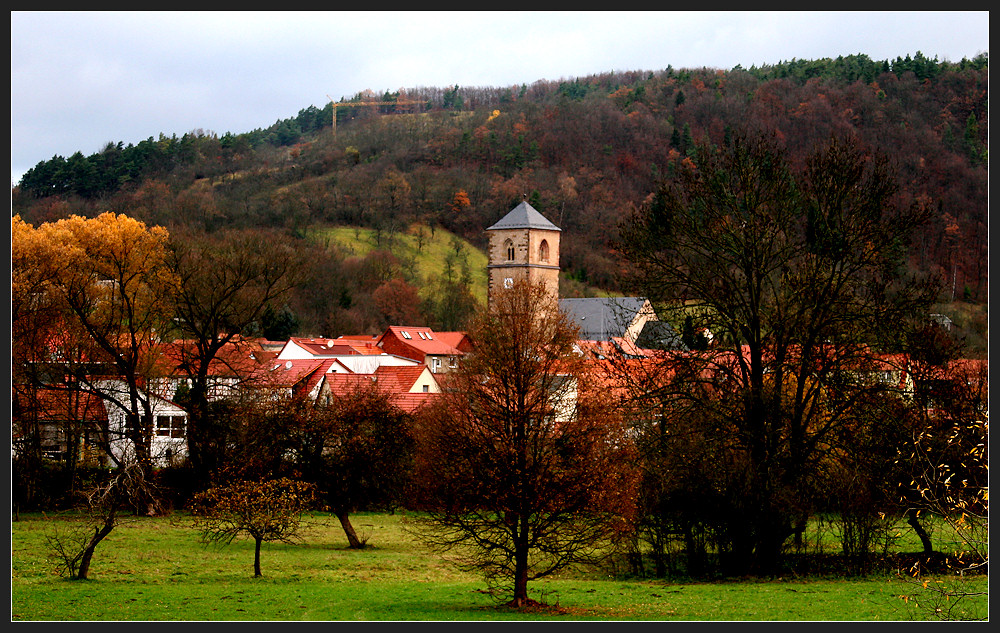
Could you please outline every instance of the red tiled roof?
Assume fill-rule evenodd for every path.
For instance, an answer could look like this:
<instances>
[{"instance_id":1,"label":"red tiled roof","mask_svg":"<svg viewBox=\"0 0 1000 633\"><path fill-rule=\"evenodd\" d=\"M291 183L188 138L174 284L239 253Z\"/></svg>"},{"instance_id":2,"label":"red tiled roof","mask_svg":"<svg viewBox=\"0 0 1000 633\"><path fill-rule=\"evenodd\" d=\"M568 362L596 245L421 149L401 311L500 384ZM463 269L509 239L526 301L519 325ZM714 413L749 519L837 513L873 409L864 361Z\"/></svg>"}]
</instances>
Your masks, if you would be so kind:
<instances>
[{"instance_id":1,"label":"red tiled roof","mask_svg":"<svg viewBox=\"0 0 1000 633\"><path fill-rule=\"evenodd\" d=\"M375 382L372 375L366 374L354 374L326 373L322 376L327 387L333 395L342 395L351 392L360 385L369 385Z\"/></svg>"},{"instance_id":2,"label":"red tiled roof","mask_svg":"<svg viewBox=\"0 0 1000 633\"><path fill-rule=\"evenodd\" d=\"M463 351L457 348L454 344L461 342L451 333L442 338L429 327L417 326L390 326L379 339L379 344L382 345L386 338L391 335L396 341L414 349L424 355L464 355Z\"/></svg>"},{"instance_id":3,"label":"red tiled roof","mask_svg":"<svg viewBox=\"0 0 1000 633\"><path fill-rule=\"evenodd\" d=\"M235 337L232 341L223 346L212 360L209 366L208 376L243 376L251 374L274 358L276 352L266 351L258 340ZM176 340L169 343L159 344L158 351L162 354L158 362L161 369L166 375L185 375L183 364L193 358L196 353L194 342L190 340Z\"/></svg>"},{"instance_id":4,"label":"red tiled roof","mask_svg":"<svg viewBox=\"0 0 1000 633\"><path fill-rule=\"evenodd\" d=\"M36 392L34 401L21 399L20 405L29 408L35 408L39 421L52 421L73 420L83 422L98 422L108 420L108 415L103 400L98 396L90 393L60 389L41 389Z\"/></svg>"},{"instance_id":5,"label":"red tiled roof","mask_svg":"<svg viewBox=\"0 0 1000 633\"><path fill-rule=\"evenodd\" d=\"M357 353L352 345L343 342L336 339L318 338L293 338L288 340L315 356L326 356L352 354Z\"/></svg>"},{"instance_id":6,"label":"red tiled roof","mask_svg":"<svg viewBox=\"0 0 1000 633\"><path fill-rule=\"evenodd\" d=\"M422 374L429 370L423 365L410 365L406 366L380 366L371 374L349 374L327 373L323 375L327 388L334 397L349 393L361 386L373 386L389 396L394 405L406 412L411 413L423 406L438 394L433 392L409 393Z\"/></svg>"},{"instance_id":7,"label":"red tiled roof","mask_svg":"<svg viewBox=\"0 0 1000 633\"><path fill-rule=\"evenodd\" d=\"M401 394L395 397L395 404L405 412L412 413L429 403L433 398L439 395L434 393L407 393Z\"/></svg>"},{"instance_id":8,"label":"red tiled roof","mask_svg":"<svg viewBox=\"0 0 1000 633\"><path fill-rule=\"evenodd\" d=\"M336 361L332 359L305 359L301 360L274 361L263 367L253 377L260 382L262 386L302 389L307 392L314 388L324 376L327 369Z\"/></svg>"},{"instance_id":9,"label":"red tiled roof","mask_svg":"<svg viewBox=\"0 0 1000 633\"><path fill-rule=\"evenodd\" d=\"M470 340L466 332L434 332L434 335L441 341L463 352L470 351L471 347Z\"/></svg>"},{"instance_id":10,"label":"red tiled roof","mask_svg":"<svg viewBox=\"0 0 1000 633\"><path fill-rule=\"evenodd\" d=\"M373 374L378 382L387 389L393 392L400 393L408 392L412 388L419 378L428 369L423 365L411 365L407 366L380 366Z\"/></svg>"}]
</instances>

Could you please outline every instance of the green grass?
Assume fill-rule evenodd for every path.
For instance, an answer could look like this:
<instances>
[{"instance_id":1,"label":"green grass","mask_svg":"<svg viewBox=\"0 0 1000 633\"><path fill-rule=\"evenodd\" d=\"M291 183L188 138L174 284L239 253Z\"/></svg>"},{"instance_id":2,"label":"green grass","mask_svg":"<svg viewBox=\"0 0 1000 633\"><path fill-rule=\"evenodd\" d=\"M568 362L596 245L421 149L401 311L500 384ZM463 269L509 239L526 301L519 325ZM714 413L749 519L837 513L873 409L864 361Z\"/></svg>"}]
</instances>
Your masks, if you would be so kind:
<instances>
[{"instance_id":1,"label":"green grass","mask_svg":"<svg viewBox=\"0 0 1000 633\"><path fill-rule=\"evenodd\" d=\"M412 272L416 287L429 288L428 282L443 273L445 259L454 248L454 239L461 247L461 256L466 257L471 277L471 287L473 294L483 305L486 301L487 277L487 257L485 253L466 241L443 229L437 228L432 235L429 227L415 224L408 229L395 234L390 238L384 237L380 246L373 230L359 227L329 227L313 229L311 237L319 242L336 244L341 250L351 256L362 257L377 248L387 250L399 259ZM421 246L417 237L418 231L423 231L424 241ZM460 275L461 269L457 266L455 273Z\"/></svg>"},{"instance_id":2,"label":"green grass","mask_svg":"<svg viewBox=\"0 0 1000 633\"><path fill-rule=\"evenodd\" d=\"M909 589L891 576L875 576L865 579L789 579L710 583L618 579L598 571L570 572L529 584L529 595L559 609L521 613L498 607L486 593L482 578L458 570L450 561L427 550L407 528L412 527L411 514L357 514L355 525L372 547L362 551L351 551L336 519L324 514L312 514L300 544L265 544L262 553L262 578L253 578L253 545L240 540L227 547L204 546L185 515L157 518L139 518L117 528L96 550L89 581L70 581L59 576L44 537L69 519L27 515L12 523L12 620L127 620L290 620L321 621L390 620L394 621L437 620L901 620L926 618L927 612L899 599ZM976 582L985 591L989 581L984 577Z\"/></svg>"}]
</instances>

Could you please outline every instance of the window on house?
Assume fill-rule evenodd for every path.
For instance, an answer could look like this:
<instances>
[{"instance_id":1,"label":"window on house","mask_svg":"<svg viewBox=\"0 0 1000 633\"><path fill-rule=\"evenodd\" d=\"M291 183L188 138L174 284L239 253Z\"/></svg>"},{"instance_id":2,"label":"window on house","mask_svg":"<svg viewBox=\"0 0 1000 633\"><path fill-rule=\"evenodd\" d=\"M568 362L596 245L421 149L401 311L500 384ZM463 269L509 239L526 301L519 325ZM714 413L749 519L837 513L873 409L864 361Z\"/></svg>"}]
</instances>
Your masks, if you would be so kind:
<instances>
[{"instance_id":1,"label":"window on house","mask_svg":"<svg viewBox=\"0 0 1000 633\"><path fill-rule=\"evenodd\" d=\"M418 332L419 335L422 340L426 340L425 334L422 332Z\"/></svg>"},{"instance_id":2,"label":"window on house","mask_svg":"<svg viewBox=\"0 0 1000 633\"><path fill-rule=\"evenodd\" d=\"M422 392L424 393L428 393L429 391L429 385L425 385L422 385Z\"/></svg>"},{"instance_id":3,"label":"window on house","mask_svg":"<svg viewBox=\"0 0 1000 633\"><path fill-rule=\"evenodd\" d=\"M129 415L125 413L124 420L124 430L125 434L130 436L138 431L132 421L134 419ZM140 430L150 431L152 426L152 425L148 416L142 415L141 418Z\"/></svg>"},{"instance_id":4,"label":"window on house","mask_svg":"<svg viewBox=\"0 0 1000 633\"><path fill-rule=\"evenodd\" d=\"M549 262L549 246L546 240L543 239L539 246L539 260L542 262Z\"/></svg>"},{"instance_id":5,"label":"window on house","mask_svg":"<svg viewBox=\"0 0 1000 633\"><path fill-rule=\"evenodd\" d=\"M401 331L401 335L402 335L404 339L410 339L412 338L410 334L406 331Z\"/></svg>"},{"instance_id":6,"label":"window on house","mask_svg":"<svg viewBox=\"0 0 1000 633\"><path fill-rule=\"evenodd\" d=\"M512 240L508 239L504 243L504 249L506 253L506 257L507 261L513 261L515 257L515 249Z\"/></svg>"},{"instance_id":7,"label":"window on house","mask_svg":"<svg viewBox=\"0 0 1000 633\"><path fill-rule=\"evenodd\" d=\"M156 417L156 434L159 436L164 436L169 437L171 424L170 421L170 416L165 416L161 415Z\"/></svg>"},{"instance_id":8,"label":"window on house","mask_svg":"<svg viewBox=\"0 0 1000 633\"><path fill-rule=\"evenodd\" d=\"M186 420L184 416L171 416L161 415L157 417L156 434L162 437L181 438L185 437Z\"/></svg>"}]
</instances>

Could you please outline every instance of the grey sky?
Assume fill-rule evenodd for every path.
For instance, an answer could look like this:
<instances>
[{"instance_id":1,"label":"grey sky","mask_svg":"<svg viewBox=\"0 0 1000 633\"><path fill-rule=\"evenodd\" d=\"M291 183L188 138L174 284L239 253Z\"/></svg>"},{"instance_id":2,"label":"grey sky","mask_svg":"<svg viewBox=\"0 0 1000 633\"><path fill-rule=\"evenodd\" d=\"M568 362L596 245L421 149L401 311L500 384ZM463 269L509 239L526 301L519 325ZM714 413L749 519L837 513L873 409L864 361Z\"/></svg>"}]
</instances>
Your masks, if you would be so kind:
<instances>
[{"instance_id":1,"label":"grey sky","mask_svg":"<svg viewBox=\"0 0 1000 633\"><path fill-rule=\"evenodd\" d=\"M300 109L371 89L377 92L422 86L509 86L622 70L749 66L863 53L878 61L922 52L926 57L955 61L988 51L988 12L215 12L11 12L11 185L29 168L56 155L93 154L108 142L136 143L146 138L202 130L220 134L247 132L296 115Z\"/></svg>"}]
</instances>

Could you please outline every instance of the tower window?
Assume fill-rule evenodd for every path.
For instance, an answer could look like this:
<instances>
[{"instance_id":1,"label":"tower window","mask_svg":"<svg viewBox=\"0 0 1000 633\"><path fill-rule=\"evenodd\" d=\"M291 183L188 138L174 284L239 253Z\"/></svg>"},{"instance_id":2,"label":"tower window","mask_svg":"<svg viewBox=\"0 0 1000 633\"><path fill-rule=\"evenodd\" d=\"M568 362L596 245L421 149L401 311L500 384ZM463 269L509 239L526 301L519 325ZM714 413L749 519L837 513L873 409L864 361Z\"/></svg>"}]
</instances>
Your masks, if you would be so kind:
<instances>
[{"instance_id":1,"label":"tower window","mask_svg":"<svg viewBox=\"0 0 1000 633\"><path fill-rule=\"evenodd\" d=\"M513 261L515 257L515 249L512 240L508 239L504 243L504 249L506 253L506 261Z\"/></svg>"},{"instance_id":2,"label":"tower window","mask_svg":"<svg viewBox=\"0 0 1000 633\"><path fill-rule=\"evenodd\" d=\"M549 262L549 246L546 240L543 239L539 246L539 260L542 262Z\"/></svg>"}]
</instances>

